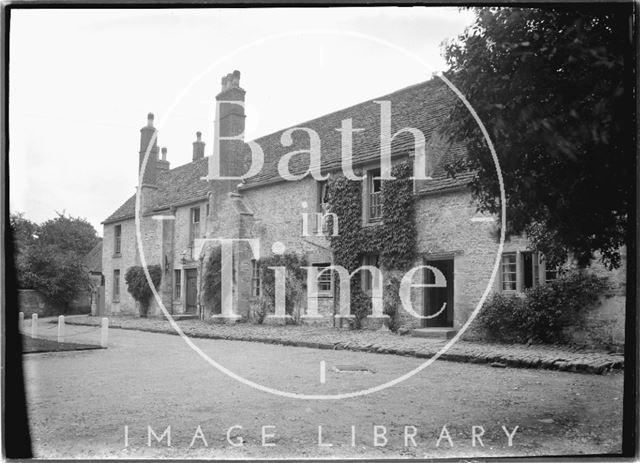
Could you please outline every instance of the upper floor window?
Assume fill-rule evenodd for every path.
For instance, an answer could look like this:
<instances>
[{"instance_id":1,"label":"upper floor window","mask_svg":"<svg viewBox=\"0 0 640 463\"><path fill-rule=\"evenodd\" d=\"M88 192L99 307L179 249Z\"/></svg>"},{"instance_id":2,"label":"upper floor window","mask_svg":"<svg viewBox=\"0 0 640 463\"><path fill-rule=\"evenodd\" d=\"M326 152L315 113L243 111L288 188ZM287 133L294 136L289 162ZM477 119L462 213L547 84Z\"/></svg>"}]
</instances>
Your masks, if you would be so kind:
<instances>
[{"instance_id":1,"label":"upper floor window","mask_svg":"<svg viewBox=\"0 0 640 463\"><path fill-rule=\"evenodd\" d=\"M316 212L324 213L328 211L329 205L329 187L327 181L318 182L318 186L317 190L318 192L317 205Z\"/></svg>"},{"instance_id":2,"label":"upper floor window","mask_svg":"<svg viewBox=\"0 0 640 463\"><path fill-rule=\"evenodd\" d=\"M120 254L121 252L121 238L122 230L121 225L116 225L114 228L114 254Z\"/></svg>"},{"instance_id":3,"label":"upper floor window","mask_svg":"<svg viewBox=\"0 0 640 463\"><path fill-rule=\"evenodd\" d=\"M363 209L365 216L365 223L374 223L382 220L382 180L378 178L381 174L380 169L375 169L367 171L364 188L363 201Z\"/></svg>"},{"instance_id":4,"label":"upper floor window","mask_svg":"<svg viewBox=\"0 0 640 463\"><path fill-rule=\"evenodd\" d=\"M190 209L190 227L189 242L191 247L193 247L195 239L200 237L200 206L194 207Z\"/></svg>"}]
</instances>

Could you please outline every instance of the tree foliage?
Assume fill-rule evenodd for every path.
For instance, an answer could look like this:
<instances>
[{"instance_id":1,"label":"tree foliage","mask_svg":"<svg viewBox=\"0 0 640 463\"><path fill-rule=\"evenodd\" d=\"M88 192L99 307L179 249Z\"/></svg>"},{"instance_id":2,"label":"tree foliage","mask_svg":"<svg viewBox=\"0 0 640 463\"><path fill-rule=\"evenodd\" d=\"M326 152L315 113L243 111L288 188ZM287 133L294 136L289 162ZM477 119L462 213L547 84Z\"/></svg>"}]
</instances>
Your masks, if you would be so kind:
<instances>
[{"instance_id":1,"label":"tree foliage","mask_svg":"<svg viewBox=\"0 0 640 463\"><path fill-rule=\"evenodd\" d=\"M36 289L50 302L64 311L79 291L90 288L89 276L83 266L83 258L99 241L96 230L85 219L75 218L62 214L39 225L27 219L20 213L12 213L10 217L10 225L12 229L16 255L16 273L19 287L29 289Z\"/></svg>"},{"instance_id":2,"label":"tree foliage","mask_svg":"<svg viewBox=\"0 0 640 463\"><path fill-rule=\"evenodd\" d=\"M492 339L504 342L518 342L523 343L528 341L548 343L567 342L565 327L580 325L585 313L597 303L599 297L608 285L607 280L585 271L573 270L552 281L525 291L526 297L508 296L498 292L487 302L479 316L478 321Z\"/></svg>"},{"instance_id":3,"label":"tree foliage","mask_svg":"<svg viewBox=\"0 0 640 463\"><path fill-rule=\"evenodd\" d=\"M497 151L506 190L508 233L527 234L537 249L543 252L551 263L562 262L570 252L583 267L599 252L604 263L616 268L620 262L619 249L624 243L634 184L633 93L626 79L635 59L631 54L629 5L584 8L475 8L476 20L458 39L447 44L444 51L449 68L446 75L463 93L487 128ZM469 111L460 102L456 106L447 125L448 135L467 145L468 159L448 166L451 175L470 169L478 172L471 186L482 211L500 214L500 192L495 166L482 134Z\"/></svg>"},{"instance_id":4,"label":"tree foliage","mask_svg":"<svg viewBox=\"0 0 640 463\"><path fill-rule=\"evenodd\" d=\"M139 304L140 317L147 317L150 303L153 293L142 266L133 266L128 269L125 275L125 281L127 285L127 290ZM160 286L162 275L162 270L160 265L149 265L147 268L153 284L156 290Z\"/></svg>"}]
</instances>

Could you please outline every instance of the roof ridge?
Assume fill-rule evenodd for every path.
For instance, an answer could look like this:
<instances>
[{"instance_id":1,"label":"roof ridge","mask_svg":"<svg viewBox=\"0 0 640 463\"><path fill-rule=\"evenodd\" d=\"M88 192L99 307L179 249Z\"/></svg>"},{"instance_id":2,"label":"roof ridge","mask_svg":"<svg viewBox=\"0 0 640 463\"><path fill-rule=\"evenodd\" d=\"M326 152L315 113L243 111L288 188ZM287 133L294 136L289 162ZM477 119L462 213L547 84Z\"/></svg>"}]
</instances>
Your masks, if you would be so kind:
<instances>
[{"instance_id":1,"label":"roof ridge","mask_svg":"<svg viewBox=\"0 0 640 463\"><path fill-rule=\"evenodd\" d=\"M407 86L392 92L365 100L360 102L322 115L309 120L286 127L253 139L250 141L258 143L261 140L272 136L289 129L306 125L320 120L341 112L346 111L382 98L389 97L393 95L397 95L410 90L424 85L425 86L439 82L436 78L432 77L431 79Z\"/></svg>"}]
</instances>

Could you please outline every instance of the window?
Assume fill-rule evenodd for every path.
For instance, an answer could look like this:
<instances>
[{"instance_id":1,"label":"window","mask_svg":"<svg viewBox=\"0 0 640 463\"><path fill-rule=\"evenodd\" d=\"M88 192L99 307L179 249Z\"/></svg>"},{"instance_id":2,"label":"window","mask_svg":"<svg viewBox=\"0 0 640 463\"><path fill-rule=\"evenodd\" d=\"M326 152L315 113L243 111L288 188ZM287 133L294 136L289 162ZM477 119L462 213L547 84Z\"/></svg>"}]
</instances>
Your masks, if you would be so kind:
<instances>
[{"instance_id":1,"label":"window","mask_svg":"<svg viewBox=\"0 0 640 463\"><path fill-rule=\"evenodd\" d=\"M179 270L174 270L174 299L180 299L181 297L181 270L177 269Z\"/></svg>"},{"instance_id":2,"label":"window","mask_svg":"<svg viewBox=\"0 0 640 463\"><path fill-rule=\"evenodd\" d=\"M113 302L119 302L120 300L120 270L114 270L113 277Z\"/></svg>"},{"instance_id":3,"label":"window","mask_svg":"<svg viewBox=\"0 0 640 463\"><path fill-rule=\"evenodd\" d=\"M116 225L114 228L114 254L118 254L118 256L121 252L121 225Z\"/></svg>"},{"instance_id":4,"label":"window","mask_svg":"<svg viewBox=\"0 0 640 463\"><path fill-rule=\"evenodd\" d=\"M540 253L531 251L521 251L523 252L503 254L501 269L501 287L502 291L516 291L520 292L540 285L557 278L558 269L547 269L543 257Z\"/></svg>"},{"instance_id":5,"label":"window","mask_svg":"<svg viewBox=\"0 0 640 463\"><path fill-rule=\"evenodd\" d=\"M315 267L319 267L319 273L317 281L318 286L317 289L318 293L332 293L333 270L327 270L323 272L320 270L331 266L327 263L319 263L317 264L311 264Z\"/></svg>"},{"instance_id":6,"label":"window","mask_svg":"<svg viewBox=\"0 0 640 463\"><path fill-rule=\"evenodd\" d=\"M328 205L329 207L328 200L329 190L327 181L318 182L317 192L318 190L317 207L316 212L324 213L328 211Z\"/></svg>"},{"instance_id":7,"label":"window","mask_svg":"<svg viewBox=\"0 0 640 463\"><path fill-rule=\"evenodd\" d=\"M558 267L547 267L546 264L544 257L540 254L540 263L544 270L544 282L547 282L552 281L558 278L558 275L559 271Z\"/></svg>"},{"instance_id":8,"label":"window","mask_svg":"<svg viewBox=\"0 0 640 463\"><path fill-rule=\"evenodd\" d=\"M329 220L327 216L329 209L329 205L328 198L329 190L327 181L317 182L316 213L314 214L309 214L310 221L310 228L318 235L326 235L333 232L328 225L333 224L331 228L335 229L336 224Z\"/></svg>"},{"instance_id":9,"label":"window","mask_svg":"<svg viewBox=\"0 0 640 463\"><path fill-rule=\"evenodd\" d=\"M366 214L365 219L365 223L373 223L381 221L382 217L382 180L376 177L380 177L381 173L380 169L375 169L367 172L364 196L363 212Z\"/></svg>"},{"instance_id":10,"label":"window","mask_svg":"<svg viewBox=\"0 0 640 463\"><path fill-rule=\"evenodd\" d=\"M256 260L251 260L251 267L252 271L251 278L251 295L254 297L259 297L261 294L261 270L260 266Z\"/></svg>"},{"instance_id":11,"label":"window","mask_svg":"<svg viewBox=\"0 0 640 463\"><path fill-rule=\"evenodd\" d=\"M361 278L362 288L366 294L370 294L371 290L375 287L377 290L378 281L373 279L372 271L361 270L360 272L362 276ZM362 265L374 266L374 267L378 268L378 263L379 257L375 254L367 254L362 259Z\"/></svg>"},{"instance_id":12,"label":"window","mask_svg":"<svg viewBox=\"0 0 640 463\"><path fill-rule=\"evenodd\" d=\"M502 274L502 291L516 291L517 287L517 271L516 256L515 252L510 254L503 254L501 266Z\"/></svg>"},{"instance_id":13,"label":"window","mask_svg":"<svg viewBox=\"0 0 640 463\"><path fill-rule=\"evenodd\" d=\"M200 237L200 207L195 207L190 210L190 238L189 244L190 242L190 247L193 247L195 239Z\"/></svg>"}]
</instances>

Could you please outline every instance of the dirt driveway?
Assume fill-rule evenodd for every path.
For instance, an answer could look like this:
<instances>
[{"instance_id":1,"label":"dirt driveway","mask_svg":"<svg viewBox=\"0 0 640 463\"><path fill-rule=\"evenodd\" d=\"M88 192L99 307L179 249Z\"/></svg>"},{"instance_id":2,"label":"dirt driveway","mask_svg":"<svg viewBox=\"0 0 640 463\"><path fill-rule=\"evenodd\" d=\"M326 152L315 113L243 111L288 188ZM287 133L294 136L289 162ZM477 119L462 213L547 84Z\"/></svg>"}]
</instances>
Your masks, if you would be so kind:
<instances>
[{"instance_id":1,"label":"dirt driveway","mask_svg":"<svg viewBox=\"0 0 640 463\"><path fill-rule=\"evenodd\" d=\"M483 365L438 362L396 386L364 397L325 401L292 399L269 394L240 383L210 366L177 336L111 329L109 349L103 350L25 355L24 362L35 456L40 457L186 457L190 458L287 457L444 457L610 453L621 451L622 373L601 376L540 370L498 369ZM238 375L269 387L302 394L337 394L376 386L410 371L423 362L419 359L399 356L290 347L247 342L197 339L195 345ZM373 372L335 372L334 367L344 365L366 367ZM161 442L155 442L170 425L171 447L167 446L167 434ZM321 379L321 361L325 362L324 383ZM514 432L511 445L505 431ZM86 327L69 327L69 330L86 331Z\"/></svg>"}]
</instances>

